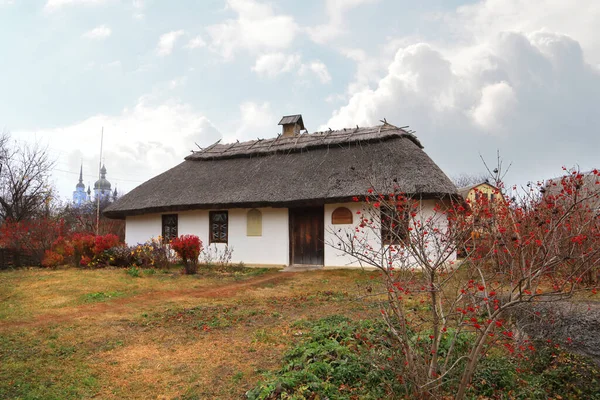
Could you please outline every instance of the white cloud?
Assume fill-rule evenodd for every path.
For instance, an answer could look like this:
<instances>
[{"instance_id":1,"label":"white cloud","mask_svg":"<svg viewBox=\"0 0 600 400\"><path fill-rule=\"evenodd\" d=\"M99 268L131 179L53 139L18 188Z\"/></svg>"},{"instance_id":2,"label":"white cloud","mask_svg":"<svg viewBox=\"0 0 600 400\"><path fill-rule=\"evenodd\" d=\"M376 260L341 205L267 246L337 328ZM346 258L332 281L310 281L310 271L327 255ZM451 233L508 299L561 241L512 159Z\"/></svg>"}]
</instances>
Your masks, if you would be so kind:
<instances>
[{"instance_id":1,"label":"white cloud","mask_svg":"<svg viewBox=\"0 0 600 400\"><path fill-rule=\"evenodd\" d=\"M103 40L107 38L111 35L112 32L110 28L105 25L101 25L83 34L83 37L88 39L95 40Z\"/></svg>"},{"instance_id":2,"label":"white cloud","mask_svg":"<svg viewBox=\"0 0 600 400\"><path fill-rule=\"evenodd\" d=\"M107 177L113 184L118 184L121 192L131 190L140 183L178 164L193 149L197 149L195 143L205 146L214 142L220 137L220 133L208 118L197 111L191 105L172 100L156 103L149 97L145 96L140 98L132 108L126 108L118 115L96 115L64 127L38 130L34 132L12 132L13 137L22 140L31 140L35 136L42 143L48 143L52 154L58 156L57 170L54 174L54 180L62 197L70 196L77 181L77 174L62 171L78 172L80 163L83 158L85 183L94 183L97 169L101 127L104 127L104 157L108 173Z\"/></svg>"},{"instance_id":3,"label":"white cloud","mask_svg":"<svg viewBox=\"0 0 600 400\"><path fill-rule=\"evenodd\" d=\"M314 60L302 65L299 70L299 75L304 76L310 73L314 74L319 80L322 84L330 83L332 79L327 67L324 63L319 60Z\"/></svg>"},{"instance_id":4,"label":"white cloud","mask_svg":"<svg viewBox=\"0 0 600 400\"><path fill-rule=\"evenodd\" d=\"M201 36L197 36L189 40L185 47L189 49L194 49L206 46L206 43Z\"/></svg>"},{"instance_id":5,"label":"white cloud","mask_svg":"<svg viewBox=\"0 0 600 400\"><path fill-rule=\"evenodd\" d=\"M516 97L513 88L503 81L498 83L494 83L483 87L480 102L474 108L472 112L472 117L475 122L487 131L491 131L499 128L507 122L516 105Z\"/></svg>"},{"instance_id":6,"label":"white cloud","mask_svg":"<svg viewBox=\"0 0 600 400\"><path fill-rule=\"evenodd\" d=\"M164 34L160 36L156 51L159 56L166 56L171 54L176 43L179 38L184 35L184 30L179 30L177 31L172 31Z\"/></svg>"},{"instance_id":7,"label":"white cloud","mask_svg":"<svg viewBox=\"0 0 600 400\"><path fill-rule=\"evenodd\" d=\"M260 103L249 101L240 104L240 118L232 134L224 134L224 142L233 142L236 140L244 141L254 139L258 137L263 138L269 138L275 136L274 129L274 123L277 119L271 109L270 103L266 102Z\"/></svg>"},{"instance_id":8,"label":"white cloud","mask_svg":"<svg viewBox=\"0 0 600 400\"><path fill-rule=\"evenodd\" d=\"M300 61L300 55L296 54L288 54L280 52L264 54L257 59L253 68L251 69L254 71L260 76L272 78L281 74L292 70L297 67Z\"/></svg>"},{"instance_id":9,"label":"white cloud","mask_svg":"<svg viewBox=\"0 0 600 400\"><path fill-rule=\"evenodd\" d=\"M409 124L426 146L428 153L449 174L472 170L474 165L480 165L479 152L494 152L498 148L508 160L515 160L513 171L522 179L537 179L547 177L552 168L579 163L582 168L590 168L597 163L597 150L600 146L600 137L589 128L600 125L600 113L596 112L600 100L600 70L588 63L578 42L567 36L546 31L529 33L503 33L459 50L454 56L448 56L426 43L415 44L399 49L385 76L380 79L374 87L367 87L352 95L346 104L337 110L323 127L339 128L358 125L363 126L378 124L382 117L399 126Z\"/></svg>"},{"instance_id":10,"label":"white cloud","mask_svg":"<svg viewBox=\"0 0 600 400\"><path fill-rule=\"evenodd\" d=\"M312 40L320 44L328 42L335 39L349 31L344 26L344 15L350 10L364 4L376 2L380 0L327 0L325 6L329 19L328 23L306 29Z\"/></svg>"},{"instance_id":11,"label":"white cloud","mask_svg":"<svg viewBox=\"0 0 600 400\"><path fill-rule=\"evenodd\" d=\"M228 19L224 23L208 26L207 31L210 37L210 48L226 59L231 59L238 50L243 49L254 52L272 51L286 49L291 45L300 29L292 16L276 14L271 5L260 3L255 0L227 0L228 8L234 11L237 15L237 19Z\"/></svg>"},{"instance_id":12,"label":"white cloud","mask_svg":"<svg viewBox=\"0 0 600 400\"><path fill-rule=\"evenodd\" d=\"M484 42L494 37L499 32L506 31L531 32L544 29L550 32L561 32L577 39L584 49L589 60L593 63L600 63L600 37L597 33L598 21L600 21L600 3L596 0L577 0L576 2L560 0L539 0L535 1L523 0L486 0L458 8L456 13L444 17L454 21L452 28L459 32L467 32L476 42Z\"/></svg>"},{"instance_id":13,"label":"white cloud","mask_svg":"<svg viewBox=\"0 0 600 400\"><path fill-rule=\"evenodd\" d=\"M89 5L101 5L109 2L113 0L48 0L45 6L45 10L50 11L54 11L58 9L62 8L66 6Z\"/></svg>"}]
</instances>

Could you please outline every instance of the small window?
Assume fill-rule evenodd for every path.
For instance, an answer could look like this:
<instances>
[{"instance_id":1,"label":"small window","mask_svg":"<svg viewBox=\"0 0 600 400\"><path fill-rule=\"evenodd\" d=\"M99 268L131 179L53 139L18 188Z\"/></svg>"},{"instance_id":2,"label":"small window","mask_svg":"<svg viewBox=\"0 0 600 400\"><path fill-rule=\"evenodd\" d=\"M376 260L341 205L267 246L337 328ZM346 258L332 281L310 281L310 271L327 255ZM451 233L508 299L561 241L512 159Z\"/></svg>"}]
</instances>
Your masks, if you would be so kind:
<instances>
[{"instance_id":1,"label":"small window","mask_svg":"<svg viewBox=\"0 0 600 400\"><path fill-rule=\"evenodd\" d=\"M178 214L166 214L162 216L162 237L164 242L169 242L174 238L178 237Z\"/></svg>"},{"instance_id":2,"label":"small window","mask_svg":"<svg viewBox=\"0 0 600 400\"><path fill-rule=\"evenodd\" d=\"M353 222L353 217L352 213L348 208L344 207L339 207L334 210L332 214L332 224L336 225L339 224L352 224Z\"/></svg>"},{"instance_id":3,"label":"small window","mask_svg":"<svg viewBox=\"0 0 600 400\"><path fill-rule=\"evenodd\" d=\"M228 243L228 211L209 211L210 226L210 230L209 243Z\"/></svg>"},{"instance_id":4,"label":"small window","mask_svg":"<svg viewBox=\"0 0 600 400\"><path fill-rule=\"evenodd\" d=\"M250 209L247 214L247 236L262 236L262 212L257 209Z\"/></svg>"},{"instance_id":5,"label":"small window","mask_svg":"<svg viewBox=\"0 0 600 400\"><path fill-rule=\"evenodd\" d=\"M403 244L408 238L408 228L409 222L408 217L408 213L402 209L399 210L386 208L381 210L381 236L383 245L396 245Z\"/></svg>"}]
</instances>

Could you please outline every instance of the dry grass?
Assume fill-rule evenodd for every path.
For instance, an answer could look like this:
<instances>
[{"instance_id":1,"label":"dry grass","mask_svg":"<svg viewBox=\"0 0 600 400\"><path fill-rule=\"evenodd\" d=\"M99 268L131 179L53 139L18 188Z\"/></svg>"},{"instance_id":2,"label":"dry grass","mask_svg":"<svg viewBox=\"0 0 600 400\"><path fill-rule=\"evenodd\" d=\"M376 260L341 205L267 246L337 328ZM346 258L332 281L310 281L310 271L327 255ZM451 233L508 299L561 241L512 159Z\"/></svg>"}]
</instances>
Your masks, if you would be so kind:
<instances>
[{"instance_id":1,"label":"dry grass","mask_svg":"<svg viewBox=\"0 0 600 400\"><path fill-rule=\"evenodd\" d=\"M285 275L277 271L229 270L225 272L205 271L200 276L184 276L174 272L131 277L122 270L101 270L87 271L72 269L53 271L32 269L0 273L0 398L144 398L224 398L240 398L259 379L262 372L278 368L284 351L303 334L296 321L317 319L326 315L341 314L356 318L377 315L377 307L366 301L356 301L357 283L368 281L376 273L357 271L319 271Z\"/></svg>"}]
</instances>

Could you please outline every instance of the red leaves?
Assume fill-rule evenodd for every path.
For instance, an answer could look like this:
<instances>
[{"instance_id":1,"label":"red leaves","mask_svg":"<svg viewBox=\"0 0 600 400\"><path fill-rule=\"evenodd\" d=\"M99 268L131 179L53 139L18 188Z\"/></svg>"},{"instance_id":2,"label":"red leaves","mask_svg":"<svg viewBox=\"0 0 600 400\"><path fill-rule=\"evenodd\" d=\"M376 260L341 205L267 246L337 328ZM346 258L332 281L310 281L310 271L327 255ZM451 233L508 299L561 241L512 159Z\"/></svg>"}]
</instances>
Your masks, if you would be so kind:
<instances>
[{"instance_id":1,"label":"red leaves","mask_svg":"<svg viewBox=\"0 0 600 400\"><path fill-rule=\"evenodd\" d=\"M174 238L171 242L171 247L184 262L197 260L201 251L203 247L202 242L197 235L181 235L180 237Z\"/></svg>"}]
</instances>

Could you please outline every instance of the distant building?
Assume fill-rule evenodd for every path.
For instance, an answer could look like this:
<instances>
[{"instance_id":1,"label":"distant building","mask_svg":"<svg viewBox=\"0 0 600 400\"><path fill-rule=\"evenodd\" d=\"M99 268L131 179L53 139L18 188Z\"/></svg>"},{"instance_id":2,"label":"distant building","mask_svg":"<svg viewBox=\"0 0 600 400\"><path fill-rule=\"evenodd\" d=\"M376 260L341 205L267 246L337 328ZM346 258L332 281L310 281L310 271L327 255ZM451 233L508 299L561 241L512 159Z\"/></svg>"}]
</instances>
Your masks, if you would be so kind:
<instances>
[{"instance_id":1,"label":"distant building","mask_svg":"<svg viewBox=\"0 0 600 400\"><path fill-rule=\"evenodd\" d=\"M476 184L464 187L458 189L458 194L462 196L469 204L475 204L481 199L485 199L490 202L498 202L503 200L502 194L500 193L499 189L489 183L490 182L485 181Z\"/></svg>"},{"instance_id":2,"label":"distant building","mask_svg":"<svg viewBox=\"0 0 600 400\"><path fill-rule=\"evenodd\" d=\"M76 186L76 190L73 193L73 203L78 207L79 207L86 203L90 201L90 191L89 186L87 193L85 189L85 185L83 182L82 169L81 165L80 170L79 181Z\"/></svg>"},{"instance_id":3,"label":"distant building","mask_svg":"<svg viewBox=\"0 0 600 400\"><path fill-rule=\"evenodd\" d=\"M112 202L116 200L118 196L117 189L112 190L112 185L106 178L107 171L105 166L103 165L100 171L100 179L94 183L94 197L91 196L91 190L89 186L86 192L85 187L83 182L82 167L80 169L79 181L76 186L76 189L73 193L73 202L78 208L85 204L94 201L95 203L99 199L101 203Z\"/></svg>"}]
</instances>

